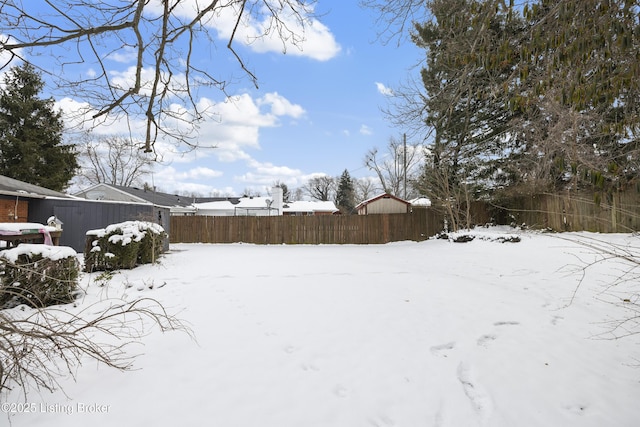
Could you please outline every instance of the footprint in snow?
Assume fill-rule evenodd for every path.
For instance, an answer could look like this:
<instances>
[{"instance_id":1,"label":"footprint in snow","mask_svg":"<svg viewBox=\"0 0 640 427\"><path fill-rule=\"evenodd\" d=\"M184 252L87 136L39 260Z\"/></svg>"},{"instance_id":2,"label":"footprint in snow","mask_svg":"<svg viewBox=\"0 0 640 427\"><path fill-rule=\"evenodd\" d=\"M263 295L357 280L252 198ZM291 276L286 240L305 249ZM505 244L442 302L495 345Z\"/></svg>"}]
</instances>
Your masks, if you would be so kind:
<instances>
[{"instance_id":1,"label":"footprint in snow","mask_svg":"<svg viewBox=\"0 0 640 427\"><path fill-rule=\"evenodd\" d=\"M320 370L318 367L312 364L303 364L300 366L302 370L309 372L319 372Z\"/></svg>"},{"instance_id":2,"label":"footprint in snow","mask_svg":"<svg viewBox=\"0 0 640 427\"><path fill-rule=\"evenodd\" d=\"M384 416L377 417L376 419L371 419L369 420L369 424L374 427L392 427L396 426L395 422L390 418L386 416L382 415Z\"/></svg>"},{"instance_id":3,"label":"footprint in snow","mask_svg":"<svg viewBox=\"0 0 640 427\"><path fill-rule=\"evenodd\" d=\"M473 408L480 417L483 425L486 425L493 411L493 403L490 397L482 387L476 382L471 368L464 363L460 363L457 370L457 378L463 387L465 394L471 403Z\"/></svg>"},{"instance_id":4,"label":"footprint in snow","mask_svg":"<svg viewBox=\"0 0 640 427\"><path fill-rule=\"evenodd\" d=\"M343 386L339 384L333 388L333 394L340 398L344 398L348 397L348 389Z\"/></svg>"},{"instance_id":5,"label":"footprint in snow","mask_svg":"<svg viewBox=\"0 0 640 427\"><path fill-rule=\"evenodd\" d=\"M283 351L286 353L291 354L297 351L298 349L298 348L292 345L289 345L285 347L284 346Z\"/></svg>"},{"instance_id":6,"label":"footprint in snow","mask_svg":"<svg viewBox=\"0 0 640 427\"><path fill-rule=\"evenodd\" d=\"M455 348L456 344L456 342L451 342L447 343L431 347L430 349L431 353L437 356L447 357L447 353L451 350Z\"/></svg>"},{"instance_id":7,"label":"footprint in snow","mask_svg":"<svg viewBox=\"0 0 640 427\"><path fill-rule=\"evenodd\" d=\"M497 336L492 334L486 334L477 339L477 345L483 347L487 347L489 343L497 339Z\"/></svg>"},{"instance_id":8,"label":"footprint in snow","mask_svg":"<svg viewBox=\"0 0 640 427\"><path fill-rule=\"evenodd\" d=\"M521 324L519 323L521 322L513 321L497 321L499 322L494 322L494 326L513 326Z\"/></svg>"}]
</instances>

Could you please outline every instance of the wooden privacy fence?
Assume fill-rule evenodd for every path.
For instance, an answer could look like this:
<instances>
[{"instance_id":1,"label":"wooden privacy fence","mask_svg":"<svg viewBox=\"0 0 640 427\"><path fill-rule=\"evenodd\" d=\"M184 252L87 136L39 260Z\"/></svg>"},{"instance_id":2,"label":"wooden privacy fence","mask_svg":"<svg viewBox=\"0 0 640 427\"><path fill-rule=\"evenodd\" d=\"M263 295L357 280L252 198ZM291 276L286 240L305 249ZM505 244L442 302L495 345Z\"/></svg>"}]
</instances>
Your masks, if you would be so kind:
<instances>
[{"instance_id":1,"label":"wooden privacy fence","mask_svg":"<svg viewBox=\"0 0 640 427\"><path fill-rule=\"evenodd\" d=\"M294 216L172 216L170 227L170 243L230 243L241 242L259 244L374 244L408 240L421 241L442 231L443 218L440 214L430 209L416 209L413 213L407 214Z\"/></svg>"},{"instance_id":2,"label":"wooden privacy fence","mask_svg":"<svg viewBox=\"0 0 640 427\"><path fill-rule=\"evenodd\" d=\"M626 233L640 230L640 194L634 190L606 195L600 199L591 193L539 194L539 195L515 197L486 209L494 211L498 223L507 224L514 222L519 225L523 223L534 228L549 228L556 231L587 231L607 233L618 232Z\"/></svg>"}]
</instances>

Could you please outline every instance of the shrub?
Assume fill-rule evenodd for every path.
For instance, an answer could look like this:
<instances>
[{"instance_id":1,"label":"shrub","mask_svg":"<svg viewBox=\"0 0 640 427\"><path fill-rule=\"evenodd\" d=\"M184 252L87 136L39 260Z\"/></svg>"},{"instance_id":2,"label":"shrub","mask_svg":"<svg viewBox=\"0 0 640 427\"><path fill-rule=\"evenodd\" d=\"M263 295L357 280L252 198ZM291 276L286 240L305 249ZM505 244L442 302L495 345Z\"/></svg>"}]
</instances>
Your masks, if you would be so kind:
<instances>
[{"instance_id":1,"label":"shrub","mask_svg":"<svg viewBox=\"0 0 640 427\"><path fill-rule=\"evenodd\" d=\"M0 309L9 308L21 304L26 304L35 308L68 303L73 301L78 290L79 263L77 258L77 254L72 248L37 244L22 244L14 248L0 252L0 263L2 268L0 272Z\"/></svg>"},{"instance_id":2,"label":"shrub","mask_svg":"<svg viewBox=\"0 0 640 427\"><path fill-rule=\"evenodd\" d=\"M104 229L87 231L87 243L85 247L85 271L106 271L122 269L130 269L140 264L152 263L156 261L163 248L163 240L167 237L162 227L154 223L141 221L129 221L121 223L113 224Z\"/></svg>"}]
</instances>

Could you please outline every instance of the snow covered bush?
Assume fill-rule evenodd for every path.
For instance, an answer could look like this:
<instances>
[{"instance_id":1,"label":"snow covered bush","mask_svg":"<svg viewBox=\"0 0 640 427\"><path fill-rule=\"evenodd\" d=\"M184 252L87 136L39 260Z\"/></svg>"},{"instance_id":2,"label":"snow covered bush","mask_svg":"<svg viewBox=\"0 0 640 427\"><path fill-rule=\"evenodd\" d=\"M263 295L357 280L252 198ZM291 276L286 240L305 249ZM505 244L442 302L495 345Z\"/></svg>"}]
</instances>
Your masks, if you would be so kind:
<instances>
[{"instance_id":1,"label":"snow covered bush","mask_svg":"<svg viewBox=\"0 0 640 427\"><path fill-rule=\"evenodd\" d=\"M32 307L41 307L72 302L78 289L78 278L80 266L77 258L77 254L72 248L60 246L50 246L38 244L22 244L14 248L0 252L0 309L10 308L20 304L25 304Z\"/></svg>"},{"instance_id":2,"label":"snow covered bush","mask_svg":"<svg viewBox=\"0 0 640 427\"><path fill-rule=\"evenodd\" d=\"M141 221L128 221L114 224L102 229L87 231L87 244L85 248L85 271L105 271L123 269L131 269L140 264L154 263L163 249L163 241L166 237L164 230L160 225L151 222Z\"/></svg>"}]
</instances>

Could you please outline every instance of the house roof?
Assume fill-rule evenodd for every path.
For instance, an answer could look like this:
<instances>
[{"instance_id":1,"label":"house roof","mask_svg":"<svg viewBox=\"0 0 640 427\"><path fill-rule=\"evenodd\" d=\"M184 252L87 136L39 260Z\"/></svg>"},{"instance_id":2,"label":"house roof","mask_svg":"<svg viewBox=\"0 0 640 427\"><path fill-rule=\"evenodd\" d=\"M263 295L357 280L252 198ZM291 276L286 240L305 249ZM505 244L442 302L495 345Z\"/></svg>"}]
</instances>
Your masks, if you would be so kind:
<instances>
[{"instance_id":1,"label":"house roof","mask_svg":"<svg viewBox=\"0 0 640 427\"><path fill-rule=\"evenodd\" d=\"M295 201L291 202L287 202L283 207L283 212L329 212L334 213L338 210L333 201Z\"/></svg>"},{"instance_id":2,"label":"house roof","mask_svg":"<svg viewBox=\"0 0 640 427\"><path fill-rule=\"evenodd\" d=\"M181 196L174 194L165 193L143 188L121 186L115 185L110 186L118 190L134 196L140 199L154 204L154 205L171 207L176 206L185 207L191 205L193 202L193 197Z\"/></svg>"},{"instance_id":3,"label":"house roof","mask_svg":"<svg viewBox=\"0 0 640 427\"><path fill-rule=\"evenodd\" d=\"M239 198L219 198L222 200L216 200L205 202L198 202L193 204L199 209L214 210L226 210L238 208L258 209L259 208L267 209L269 206L266 200L271 200L271 198L265 197L241 197Z\"/></svg>"},{"instance_id":4,"label":"house roof","mask_svg":"<svg viewBox=\"0 0 640 427\"><path fill-rule=\"evenodd\" d=\"M102 187L107 187L119 192L123 193L141 202L147 202L158 206L171 207L186 207L190 206L195 202L202 202L226 200L236 200L239 198L227 197L192 197L160 192L149 189L108 184L104 183L100 183L84 190L80 193L86 193L92 190L98 189Z\"/></svg>"},{"instance_id":5,"label":"house roof","mask_svg":"<svg viewBox=\"0 0 640 427\"><path fill-rule=\"evenodd\" d=\"M387 193L383 193L362 202L356 206L356 209L359 209L377 200L384 198L390 198L398 201L403 203L407 205L410 205L411 203L405 200L391 194Z\"/></svg>"},{"instance_id":6,"label":"house roof","mask_svg":"<svg viewBox=\"0 0 640 427\"><path fill-rule=\"evenodd\" d=\"M64 198L73 198L66 194L28 183L1 175L0 176L0 194L4 195L24 197L35 198L55 197Z\"/></svg>"},{"instance_id":7,"label":"house roof","mask_svg":"<svg viewBox=\"0 0 640 427\"><path fill-rule=\"evenodd\" d=\"M428 207L431 206L431 202L429 198L425 197L419 197L414 199L410 200L411 205L414 206Z\"/></svg>"}]
</instances>

